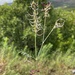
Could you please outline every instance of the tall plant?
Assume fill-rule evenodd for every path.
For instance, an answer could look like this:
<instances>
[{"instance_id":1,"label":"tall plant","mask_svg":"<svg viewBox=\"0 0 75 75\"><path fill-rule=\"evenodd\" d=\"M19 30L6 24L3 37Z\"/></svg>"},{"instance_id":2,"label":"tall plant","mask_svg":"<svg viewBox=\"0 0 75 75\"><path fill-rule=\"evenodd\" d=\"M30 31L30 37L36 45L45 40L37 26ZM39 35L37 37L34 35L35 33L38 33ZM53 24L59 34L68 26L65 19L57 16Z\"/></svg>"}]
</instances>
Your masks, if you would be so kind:
<instances>
[{"instance_id":1,"label":"tall plant","mask_svg":"<svg viewBox=\"0 0 75 75\"><path fill-rule=\"evenodd\" d=\"M49 11L51 8L51 3L43 3L44 8L42 9L40 9L40 10L44 11L40 13L43 13L44 12L44 18L43 16L44 20L43 22L44 22L42 26L41 20L41 16L39 12L39 6L38 3L37 3L33 1L31 4L31 6L30 6L32 10L32 14L29 14L31 18L30 20L29 18L29 21L33 31L34 31L35 39L35 56L36 58L38 54L39 56L40 51L43 52L40 50L44 49L43 46L46 41L50 35L53 31L54 29L58 28L63 27L65 21L61 18L56 21L55 24L51 30L48 34L49 35L45 36L46 31L45 33L46 29L46 25L47 21L46 20L48 16L49 18ZM42 41L41 46L39 51L37 51L37 36L43 36L42 39ZM43 31L42 33L40 32Z\"/></svg>"}]
</instances>

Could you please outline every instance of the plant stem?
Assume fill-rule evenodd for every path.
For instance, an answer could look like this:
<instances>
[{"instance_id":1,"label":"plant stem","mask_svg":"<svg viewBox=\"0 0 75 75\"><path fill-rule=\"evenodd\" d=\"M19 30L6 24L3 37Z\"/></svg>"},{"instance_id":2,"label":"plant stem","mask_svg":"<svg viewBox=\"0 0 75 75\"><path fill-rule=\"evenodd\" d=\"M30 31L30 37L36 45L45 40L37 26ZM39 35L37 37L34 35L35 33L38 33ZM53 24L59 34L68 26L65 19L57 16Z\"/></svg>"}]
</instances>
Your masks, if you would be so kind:
<instances>
[{"instance_id":1,"label":"plant stem","mask_svg":"<svg viewBox=\"0 0 75 75\"><path fill-rule=\"evenodd\" d=\"M41 46L40 50L43 46L43 42L45 37L45 32L46 28L45 24L46 26L46 18L45 16L44 23L43 33L43 37Z\"/></svg>"},{"instance_id":2,"label":"plant stem","mask_svg":"<svg viewBox=\"0 0 75 75\"><path fill-rule=\"evenodd\" d=\"M45 27L46 23L46 16L44 20L44 24L43 35L43 39L42 43L43 43L45 36L46 25ZM42 45L43 47L43 44Z\"/></svg>"},{"instance_id":3,"label":"plant stem","mask_svg":"<svg viewBox=\"0 0 75 75\"><path fill-rule=\"evenodd\" d=\"M53 31L55 29L55 25L46 37L43 42L43 45L47 39Z\"/></svg>"},{"instance_id":4,"label":"plant stem","mask_svg":"<svg viewBox=\"0 0 75 75\"><path fill-rule=\"evenodd\" d=\"M43 42L44 45L45 42L48 38L55 28L55 25L46 37Z\"/></svg>"},{"instance_id":5,"label":"plant stem","mask_svg":"<svg viewBox=\"0 0 75 75\"><path fill-rule=\"evenodd\" d=\"M55 28L55 26L54 26L46 37L42 43L42 45L38 53L38 57L40 53L43 46L43 45L47 39L53 31Z\"/></svg>"},{"instance_id":6,"label":"plant stem","mask_svg":"<svg viewBox=\"0 0 75 75\"><path fill-rule=\"evenodd\" d=\"M46 25L45 27L46 23L46 16L44 20L44 24L43 35L43 40L44 42L45 35Z\"/></svg>"},{"instance_id":7,"label":"plant stem","mask_svg":"<svg viewBox=\"0 0 75 75\"><path fill-rule=\"evenodd\" d=\"M37 47L36 47L36 42L38 42L36 41L36 37L38 37L36 36L36 27L35 27L35 58L37 56ZM36 26L36 25L35 25Z\"/></svg>"},{"instance_id":8,"label":"plant stem","mask_svg":"<svg viewBox=\"0 0 75 75\"><path fill-rule=\"evenodd\" d=\"M37 56L37 46L36 42L37 44L37 38L36 40L37 36L37 15L36 17L37 13L36 15L37 11L35 9L34 12L34 21L35 33L35 59Z\"/></svg>"}]
</instances>

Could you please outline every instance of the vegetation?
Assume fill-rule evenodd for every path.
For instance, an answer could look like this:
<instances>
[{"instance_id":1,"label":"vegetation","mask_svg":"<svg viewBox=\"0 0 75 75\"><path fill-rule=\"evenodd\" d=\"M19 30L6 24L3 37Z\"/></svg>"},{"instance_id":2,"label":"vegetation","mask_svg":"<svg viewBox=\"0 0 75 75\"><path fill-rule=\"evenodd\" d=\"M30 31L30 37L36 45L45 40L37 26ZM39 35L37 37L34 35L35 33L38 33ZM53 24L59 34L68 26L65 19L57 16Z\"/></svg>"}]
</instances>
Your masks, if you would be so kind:
<instances>
[{"instance_id":1,"label":"vegetation","mask_svg":"<svg viewBox=\"0 0 75 75\"><path fill-rule=\"evenodd\" d=\"M75 31L74 33L75 27L75 10L68 9L68 10L60 8L56 8L54 9L51 3L48 3L44 0L44 2L41 1L43 0L38 0L34 1L30 0L23 0L23 2L19 0L15 0L13 4L10 5L6 4L0 6L0 75L71 75L73 70L75 66L75 58L74 60L75 54Z\"/></svg>"},{"instance_id":2,"label":"vegetation","mask_svg":"<svg viewBox=\"0 0 75 75\"><path fill-rule=\"evenodd\" d=\"M55 7L60 7L58 6L62 7L75 8L75 0L49 0L47 1L51 1Z\"/></svg>"}]
</instances>

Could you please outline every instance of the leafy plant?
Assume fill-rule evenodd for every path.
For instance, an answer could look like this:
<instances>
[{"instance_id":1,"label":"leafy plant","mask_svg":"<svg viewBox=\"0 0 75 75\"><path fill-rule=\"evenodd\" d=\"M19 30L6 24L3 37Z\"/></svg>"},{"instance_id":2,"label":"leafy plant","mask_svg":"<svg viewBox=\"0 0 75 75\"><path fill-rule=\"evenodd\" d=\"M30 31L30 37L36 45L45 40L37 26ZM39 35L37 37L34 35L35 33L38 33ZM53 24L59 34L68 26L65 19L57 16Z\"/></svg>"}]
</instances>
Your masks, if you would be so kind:
<instances>
[{"instance_id":1,"label":"leafy plant","mask_svg":"<svg viewBox=\"0 0 75 75\"><path fill-rule=\"evenodd\" d=\"M34 43L35 47L35 56L36 58L38 54L39 57L39 53L40 53L42 49L44 44L50 35L53 31L54 29L62 27L64 24L64 20L61 18L57 20L54 26L51 30L51 32L50 30L48 34L45 38L46 26L46 18L49 17L49 11L51 8L51 4L49 3L45 4L44 8L42 10L44 13L44 18L43 16L44 20L43 22L45 22L43 24L45 25L40 25L42 24L41 21L41 17L39 13L39 9L38 11L39 7L38 4L33 1L34 2L32 2L30 7L31 7L33 12L31 12L33 13L28 15L33 19L29 19L30 25L31 25L33 29L32 30L34 31L35 43L34 41L35 45ZM37 49L37 37L38 35L43 36L42 38L42 42L39 52ZM42 33L38 33L41 32L42 31ZM41 13L42 13L42 12L41 11Z\"/></svg>"}]
</instances>

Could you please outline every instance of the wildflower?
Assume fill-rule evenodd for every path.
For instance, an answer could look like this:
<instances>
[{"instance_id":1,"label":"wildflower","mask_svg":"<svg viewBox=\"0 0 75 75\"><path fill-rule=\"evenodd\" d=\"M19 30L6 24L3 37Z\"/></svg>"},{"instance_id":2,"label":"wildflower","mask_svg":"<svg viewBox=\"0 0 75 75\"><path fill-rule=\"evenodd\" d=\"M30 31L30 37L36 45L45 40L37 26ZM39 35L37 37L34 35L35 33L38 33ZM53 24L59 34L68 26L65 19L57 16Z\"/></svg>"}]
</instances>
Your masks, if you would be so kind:
<instances>
[{"instance_id":1,"label":"wildflower","mask_svg":"<svg viewBox=\"0 0 75 75\"><path fill-rule=\"evenodd\" d=\"M32 27L32 31L33 31L39 36L41 36L42 35L41 30L42 32L41 20L40 21L40 16L38 16L39 12L38 11L38 4L33 1L34 2L32 2L30 7L32 8L33 12L31 16L32 19L31 20L29 19L30 24Z\"/></svg>"},{"instance_id":2,"label":"wildflower","mask_svg":"<svg viewBox=\"0 0 75 75\"><path fill-rule=\"evenodd\" d=\"M48 14L50 9L51 9L51 3L49 2L47 3L45 3L41 4L45 7L41 10L44 11L44 16L47 17L50 15Z\"/></svg>"}]
</instances>

